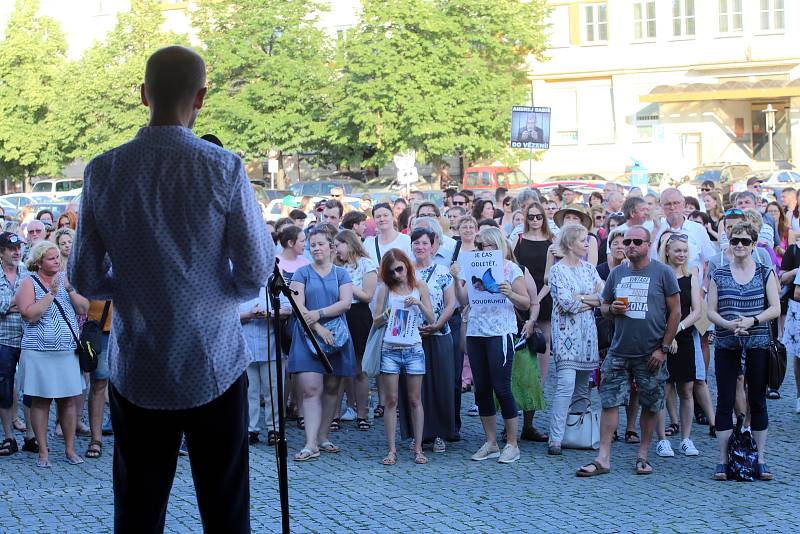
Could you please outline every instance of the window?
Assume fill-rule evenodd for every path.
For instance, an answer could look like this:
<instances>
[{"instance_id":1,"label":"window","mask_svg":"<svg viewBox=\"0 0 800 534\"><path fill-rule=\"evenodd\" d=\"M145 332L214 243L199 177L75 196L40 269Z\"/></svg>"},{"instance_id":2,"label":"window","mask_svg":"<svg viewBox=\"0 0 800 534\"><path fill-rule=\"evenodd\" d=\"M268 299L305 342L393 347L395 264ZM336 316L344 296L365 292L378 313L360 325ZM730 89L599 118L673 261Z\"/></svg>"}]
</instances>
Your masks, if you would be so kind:
<instances>
[{"instance_id":1,"label":"window","mask_svg":"<svg viewBox=\"0 0 800 534\"><path fill-rule=\"evenodd\" d=\"M742 0L719 0L719 33L725 34L730 33L741 33L743 28L742 9Z\"/></svg>"},{"instance_id":2,"label":"window","mask_svg":"<svg viewBox=\"0 0 800 534\"><path fill-rule=\"evenodd\" d=\"M574 145L578 144L578 127L577 94L576 89L572 87L555 89L545 98L545 102L553 109L560 110L552 115L551 120L551 145Z\"/></svg>"},{"instance_id":3,"label":"window","mask_svg":"<svg viewBox=\"0 0 800 534\"><path fill-rule=\"evenodd\" d=\"M600 4L590 4L584 6L584 19L583 30L584 28L583 42L589 43L596 42L604 42L608 40L608 33L607 10L606 3Z\"/></svg>"},{"instance_id":4,"label":"window","mask_svg":"<svg viewBox=\"0 0 800 534\"><path fill-rule=\"evenodd\" d=\"M695 35L695 11L694 0L673 0L672 18L673 22L673 36L678 37L690 37Z\"/></svg>"},{"instance_id":5,"label":"window","mask_svg":"<svg viewBox=\"0 0 800 534\"><path fill-rule=\"evenodd\" d=\"M784 13L784 0L760 0L760 29L764 31L785 30Z\"/></svg>"},{"instance_id":6,"label":"window","mask_svg":"<svg viewBox=\"0 0 800 534\"><path fill-rule=\"evenodd\" d=\"M549 46L552 48L560 48L570 46L570 33L569 10L569 6L565 5L562 5L553 7L549 15Z\"/></svg>"},{"instance_id":7,"label":"window","mask_svg":"<svg viewBox=\"0 0 800 534\"><path fill-rule=\"evenodd\" d=\"M635 114L636 140L644 142L652 141L655 136L655 130L659 123L660 117L660 105L654 103L646 106L641 109Z\"/></svg>"},{"instance_id":8,"label":"window","mask_svg":"<svg viewBox=\"0 0 800 534\"><path fill-rule=\"evenodd\" d=\"M491 176L489 172L487 171L482 171L480 177L480 186L491 186Z\"/></svg>"},{"instance_id":9,"label":"window","mask_svg":"<svg viewBox=\"0 0 800 534\"><path fill-rule=\"evenodd\" d=\"M654 39L656 36L656 13L655 0L648 0L644 1L636 1L633 6L634 14L634 40Z\"/></svg>"},{"instance_id":10,"label":"window","mask_svg":"<svg viewBox=\"0 0 800 534\"><path fill-rule=\"evenodd\" d=\"M475 171L467 173L466 178L466 186L468 187L472 187L477 186L479 173Z\"/></svg>"}]
</instances>

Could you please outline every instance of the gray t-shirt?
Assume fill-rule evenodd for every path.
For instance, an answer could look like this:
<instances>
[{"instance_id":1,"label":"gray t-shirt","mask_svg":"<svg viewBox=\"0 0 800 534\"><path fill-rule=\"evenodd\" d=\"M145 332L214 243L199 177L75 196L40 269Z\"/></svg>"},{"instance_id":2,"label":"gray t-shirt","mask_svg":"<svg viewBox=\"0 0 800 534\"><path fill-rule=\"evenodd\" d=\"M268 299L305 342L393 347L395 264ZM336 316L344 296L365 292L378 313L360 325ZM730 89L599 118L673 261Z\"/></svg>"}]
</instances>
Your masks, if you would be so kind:
<instances>
[{"instance_id":1,"label":"gray t-shirt","mask_svg":"<svg viewBox=\"0 0 800 534\"><path fill-rule=\"evenodd\" d=\"M668 313L666 298L680 292L676 277L669 267L655 260L651 260L648 266L640 270L635 270L626 262L612 270L604 287L602 295L604 301L611 302L619 297L628 297L628 310L624 316L614 316L614 334L609 351L610 355L628 358L649 355L660 347L665 332Z\"/></svg>"}]
</instances>

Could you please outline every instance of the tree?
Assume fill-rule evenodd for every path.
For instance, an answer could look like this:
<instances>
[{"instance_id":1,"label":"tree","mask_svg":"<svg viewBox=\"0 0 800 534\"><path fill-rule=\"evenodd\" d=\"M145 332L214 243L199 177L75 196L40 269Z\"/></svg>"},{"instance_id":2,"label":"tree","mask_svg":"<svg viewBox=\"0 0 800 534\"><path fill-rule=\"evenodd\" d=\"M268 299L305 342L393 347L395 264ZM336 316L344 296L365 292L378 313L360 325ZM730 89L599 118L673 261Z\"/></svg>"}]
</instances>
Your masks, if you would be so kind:
<instances>
[{"instance_id":1,"label":"tree","mask_svg":"<svg viewBox=\"0 0 800 534\"><path fill-rule=\"evenodd\" d=\"M209 75L209 90L204 111L198 120L199 128L216 133L228 147L248 159L265 158L271 149L293 153L319 150L321 140L324 136L324 124L333 72L333 54L324 34L316 25L318 14L324 6L316 1L290 0L202 0L199 4L193 20L206 49L205 54Z\"/></svg>"},{"instance_id":2,"label":"tree","mask_svg":"<svg viewBox=\"0 0 800 534\"><path fill-rule=\"evenodd\" d=\"M59 124L58 141L72 157L88 160L131 139L139 128L147 124L149 111L141 104L140 93L147 58L158 49L168 45L186 44L186 37L160 30L164 20L158 0L132 0L130 12L119 12L115 26L105 39L86 50L80 60L68 66L62 79L68 95L58 109Z\"/></svg>"},{"instance_id":3,"label":"tree","mask_svg":"<svg viewBox=\"0 0 800 534\"><path fill-rule=\"evenodd\" d=\"M56 21L47 17L38 16L39 0L17 0L6 29L5 38L0 44L0 176L28 182L31 177L39 175L59 175L67 159L51 135L56 126L53 120L53 105L60 97L59 79L66 60L66 40Z\"/></svg>"},{"instance_id":4,"label":"tree","mask_svg":"<svg viewBox=\"0 0 800 534\"><path fill-rule=\"evenodd\" d=\"M460 154L470 160L500 156L506 153L510 107L525 101L528 89L527 73L530 54L541 59L545 47L544 18L547 9L543 0L364 0L362 22L351 33L344 48L341 88L330 116L332 136L329 140L333 152L345 160L364 155L367 163L379 166L389 161L394 154L413 148L428 161L439 162L446 156Z\"/></svg>"}]
</instances>

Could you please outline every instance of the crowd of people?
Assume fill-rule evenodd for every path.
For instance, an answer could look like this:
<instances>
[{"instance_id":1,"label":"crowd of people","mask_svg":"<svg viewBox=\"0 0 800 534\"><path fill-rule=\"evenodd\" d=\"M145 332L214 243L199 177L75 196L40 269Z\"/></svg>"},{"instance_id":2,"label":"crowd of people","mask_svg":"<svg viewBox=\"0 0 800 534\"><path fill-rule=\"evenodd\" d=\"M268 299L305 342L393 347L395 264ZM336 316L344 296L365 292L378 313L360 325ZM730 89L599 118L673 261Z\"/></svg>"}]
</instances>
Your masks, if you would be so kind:
<instances>
[{"instance_id":1,"label":"crowd of people","mask_svg":"<svg viewBox=\"0 0 800 534\"><path fill-rule=\"evenodd\" d=\"M261 407L273 405L277 362L285 364L289 418L305 431L305 443L293 457L298 463L341 451L331 438L344 421L354 421L358 430L370 432L370 379L361 367L371 332L385 326L395 308L406 310L413 329L401 339L389 328L382 341L373 419L384 418L387 452L380 462L388 466L398 462L397 430L408 441L416 464L427 464L424 446L443 454L449 442L461 440L462 393L474 388L475 405L465 412L481 418L485 441L471 458L511 463L520 458L520 440L547 442L549 455L562 455L569 416L590 411L591 388L597 388L602 407L597 458L575 471L582 478L608 473L614 440L639 445L635 473L652 473L648 455L654 432L658 456L675 456L670 437L677 435L680 454L700 455L692 440L693 426L704 425L718 439L720 460L712 477L725 480L727 445L737 415L743 414L759 448L759 479L773 478L766 461L767 399L780 395L767 387L767 347L771 335L782 336L799 374L800 340L800 210L795 189L785 188L778 199L768 199L758 180L750 180L747 191L731 194L726 204L713 182L703 183L699 200L673 189L644 194L611 183L586 197L564 188L543 195L535 189L488 192L445 190L443 209L416 191L391 203L375 203L365 194L358 206L343 204L344 190L336 188L322 201L288 203L286 216L270 223L281 273L296 295L297 306L331 361L333 372L327 374L285 297L275 314L262 287L259 297L240 303L240 323L252 359L247 371L249 443L257 444L263 431L270 446L278 440L272 417ZM111 301L89 301L73 289L66 272L78 218L71 210L56 219L45 210L21 225L3 221L8 229L0 235L0 414L4 433L0 457L18 453L14 431L25 432L22 450L37 453L37 467L49 467L48 424L51 400L57 401L57 433L64 438L67 461L73 465L102 455L102 436L113 432L103 417L109 374L107 350L93 373L82 373L75 352L75 335L87 320L100 322L106 346L111 326ZM490 308L471 306L461 259L476 251L500 251L503 277L496 289L505 299ZM716 409L707 384L712 352L717 390ZM553 397L545 400L542 386L553 366ZM534 427L535 412L549 404L550 419ZM83 456L75 450L75 435L91 436ZM625 436L617 437L620 406L627 412ZM271 330L281 328L284 342L276 347ZM503 418L503 434L497 436L497 410Z\"/></svg>"}]
</instances>

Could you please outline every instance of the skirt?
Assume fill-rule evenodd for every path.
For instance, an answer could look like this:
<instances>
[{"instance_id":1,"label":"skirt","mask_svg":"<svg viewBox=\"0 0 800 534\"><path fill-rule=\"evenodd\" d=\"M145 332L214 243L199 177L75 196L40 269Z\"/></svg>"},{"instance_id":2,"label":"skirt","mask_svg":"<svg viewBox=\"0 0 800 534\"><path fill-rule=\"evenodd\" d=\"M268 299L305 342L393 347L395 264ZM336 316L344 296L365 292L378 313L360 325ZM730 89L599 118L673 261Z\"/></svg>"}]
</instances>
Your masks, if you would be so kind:
<instances>
[{"instance_id":1,"label":"skirt","mask_svg":"<svg viewBox=\"0 0 800 534\"><path fill-rule=\"evenodd\" d=\"M786 347L788 356L793 357L800 358L800 303L793 300L789 300L787 313L783 331L782 341Z\"/></svg>"},{"instance_id":2,"label":"skirt","mask_svg":"<svg viewBox=\"0 0 800 534\"><path fill-rule=\"evenodd\" d=\"M696 381L696 350L694 340L694 327L689 331L685 331L676 336L677 346L676 354L667 354L667 366L669 374L668 381L672 383L684 383Z\"/></svg>"},{"instance_id":3,"label":"skirt","mask_svg":"<svg viewBox=\"0 0 800 534\"><path fill-rule=\"evenodd\" d=\"M368 303L353 303L350 309L346 312L346 316L349 329L356 358L360 361L364 354L367 340L373 321L372 315Z\"/></svg>"},{"instance_id":4,"label":"skirt","mask_svg":"<svg viewBox=\"0 0 800 534\"><path fill-rule=\"evenodd\" d=\"M23 348L21 352L21 387L24 394L33 397L56 399L78 396L82 393L84 384L78 359L73 349L58 351L40 351Z\"/></svg>"},{"instance_id":5,"label":"skirt","mask_svg":"<svg viewBox=\"0 0 800 534\"><path fill-rule=\"evenodd\" d=\"M421 389L421 400L424 412L423 441L431 441L438 437L447 439L456 434L455 397L452 390L456 381L454 364L453 343L451 335L422 336L425 357L426 373L423 378ZM398 387L398 405L400 413L399 424L401 436L404 440L413 437L413 431L404 374L401 374Z\"/></svg>"}]
</instances>

